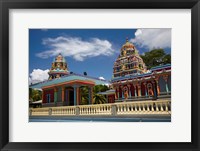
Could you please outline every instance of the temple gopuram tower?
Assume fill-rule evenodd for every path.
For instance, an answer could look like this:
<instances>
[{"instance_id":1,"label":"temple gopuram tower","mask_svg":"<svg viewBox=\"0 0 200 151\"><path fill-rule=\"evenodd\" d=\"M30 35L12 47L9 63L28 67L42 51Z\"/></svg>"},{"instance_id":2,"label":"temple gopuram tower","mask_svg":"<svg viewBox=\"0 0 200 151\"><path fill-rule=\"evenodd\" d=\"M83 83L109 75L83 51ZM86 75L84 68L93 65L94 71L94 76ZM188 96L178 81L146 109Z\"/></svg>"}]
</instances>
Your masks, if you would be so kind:
<instances>
[{"instance_id":1,"label":"temple gopuram tower","mask_svg":"<svg viewBox=\"0 0 200 151\"><path fill-rule=\"evenodd\" d=\"M128 41L128 37L126 40L126 42L122 47L120 51L120 53L114 64L113 71L113 77L123 77L127 75L141 74L146 73L146 66L139 54L137 49L136 48L132 43Z\"/></svg>"},{"instance_id":2,"label":"temple gopuram tower","mask_svg":"<svg viewBox=\"0 0 200 151\"><path fill-rule=\"evenodd\" d=\"M113 72L113 76L111 80L112 85L115 91L114 98L115 98L115 102L122 101L144 100L147 99L155 99L165 97L171 97L171 65L169 64L157 66L152 68L147 71L147 68L145 64L139 54L139 52L133 44L126 39L126 43L121 47L120 53L118 57L114 63Z\"/></svg>"},{"instance_id":3,"label":"temple gopuram tower","mask_svg":"<svg viewBox=\"0 0 200 151\"><path fill-rule=\"evenodd\" d=\"M55 58L52 63L52 66L48 74L49 74L49 80L56 79L54 78L59 78L65 75L69 74L68 68L65 58L60 54L56 57Z\"/></svg>"}]
</instances>

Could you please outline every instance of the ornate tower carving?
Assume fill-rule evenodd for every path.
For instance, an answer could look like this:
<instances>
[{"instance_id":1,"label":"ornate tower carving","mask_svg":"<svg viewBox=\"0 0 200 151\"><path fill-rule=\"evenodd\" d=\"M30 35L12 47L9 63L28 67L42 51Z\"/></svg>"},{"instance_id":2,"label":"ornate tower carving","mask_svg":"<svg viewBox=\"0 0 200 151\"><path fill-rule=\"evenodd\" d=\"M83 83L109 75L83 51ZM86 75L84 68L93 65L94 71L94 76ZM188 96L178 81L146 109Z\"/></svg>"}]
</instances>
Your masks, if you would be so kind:
<instances>
[{"instance_id":1,"label":"ornate tower carving","mask_svg":"<svg viewBox=\"0 0 200 151\"><path fill-rule=\"evenodd\" d=\"M113 77L122 77L128 75L133 75L142 74L146 72L146 66L139 54L138 51L134 45L126 39L126 42L122 47L120 51L120 53L114 64L113 71Z\"/></svg>"},{"instance_id":2,"label":"ornate tower carving","mask_svg":"<svg viewBox=\"0 0 200 151\"><path fill-rule=\"evenodd\" d=\"M69 74L68 67L65 59L60 53L57 57L56 56L54 60L53 60L51 68L48 74L49 74L49 80L61 77L62 76Z\"/></svg>"}]
</instances>

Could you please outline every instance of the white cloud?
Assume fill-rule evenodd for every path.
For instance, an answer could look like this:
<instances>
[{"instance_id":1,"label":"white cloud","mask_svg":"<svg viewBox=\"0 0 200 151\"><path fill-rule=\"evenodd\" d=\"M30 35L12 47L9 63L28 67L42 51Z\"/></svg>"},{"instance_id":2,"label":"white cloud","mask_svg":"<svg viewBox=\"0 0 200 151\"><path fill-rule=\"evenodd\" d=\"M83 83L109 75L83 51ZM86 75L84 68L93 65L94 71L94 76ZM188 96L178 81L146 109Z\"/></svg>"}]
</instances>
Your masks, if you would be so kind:
<instances>
[{"instance_id":1,"label":"white cloud","mask_svg":"<svg viewBox=\"0 0 200 151\"><path fill-rule=\"evenodd\" d=\"M48 80L49 74L48 76L49 69L44 70L38 69L33 69L32 73L30 73L29 80L29 86L32 82L32 84L40 82L47 80Z\"/></svg>"},{"instance_id":2,"label":"white cloud","mask_svg":"<svg viewBox=\"0 0 200 151\"><path fill-rule=\"evenodd\" d=\"M103 77L99 77L100 80L105 80L105 78Z\"/></svg>"},{"instance_id":3,"label":"white cloud","mask_svg":"<svg viewBox=\"0 0 200 151\"><path fill-rule=\"evenodd\" d=\"M30 86L31 83L31 78L29 76L28 82Z\"/></svg>"},{"instance_id":4,"label":"white cloud","mask_svg":"<svg viewBox=\"0 0 200 151\"><path fill-rule=\"evenodd\" d=\"M136 38L129 40L135 44L140 46L141 47L147 47L148 49L159 48L171 48L171 29L137 29L135 33L135 37Z\"/></svg>"},{"instance_id":5,"label":"white cloud","mask_svg":"<svg viewBox=\"0 0 200 151\"><path fill-rule=\"evenodd\" d=\"M78 37L65 37L61 36L56 38L51 38L43 39L43 41L42 43L50 48L50 49L36 54L36 56L40 57L41 58L47 58L55 56L59 54L60 53L64 56L70 56L74 58L74 59L78 61L82 61L87 58L101 55L108 56L112 55L114 53L114 49L112 48L112 44L107 40L103 40L96 38L91 38L90 40L86 41L85 41Z\"/></svg>"}]
</instances>

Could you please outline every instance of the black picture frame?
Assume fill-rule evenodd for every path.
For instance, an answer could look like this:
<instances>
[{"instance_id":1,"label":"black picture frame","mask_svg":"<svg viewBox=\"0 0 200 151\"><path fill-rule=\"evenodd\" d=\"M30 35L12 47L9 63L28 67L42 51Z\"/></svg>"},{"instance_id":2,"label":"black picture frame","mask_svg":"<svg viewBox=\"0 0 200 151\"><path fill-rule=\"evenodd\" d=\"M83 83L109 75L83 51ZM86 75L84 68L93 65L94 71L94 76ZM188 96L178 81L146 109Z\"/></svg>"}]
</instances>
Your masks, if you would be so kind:
<instances>
[{"instance_id":1,"label":"black picture frame","mask_svg":"<svg viewBox=\"0 0 200 151\"><path fill-rule=\"evenodd\" d=\"M94 0L48 0L0 0L0 48L0 116L0 146L1 150L7 151L14 150L16 151L21 150L67 150L113 150L136 150L145 151L149 150L170 151L182 150L187 151L200 151L200 104L199 99L200 73L199 66L200 68L200 61L197 60L200 56L200 4L199 0ZM9 142L9 73L9 9L38 9L40 8L47 9L52 8L50 9L77 8L82 8L80 9L89 8L98 9L105 8L116 9L114 8L135 9L191 9L192 21L191 23L192 27L191 33L192 37L192 82L192 90L191 88L192 96L192 133L192 141L189 143L182 142L164 143L157 143L159 142L151 143L111 143L107 142L83 143L79 143L75 142L71 143L52 143L42 142L34 143L14 142Z\"/></svg>"}]
</instances>

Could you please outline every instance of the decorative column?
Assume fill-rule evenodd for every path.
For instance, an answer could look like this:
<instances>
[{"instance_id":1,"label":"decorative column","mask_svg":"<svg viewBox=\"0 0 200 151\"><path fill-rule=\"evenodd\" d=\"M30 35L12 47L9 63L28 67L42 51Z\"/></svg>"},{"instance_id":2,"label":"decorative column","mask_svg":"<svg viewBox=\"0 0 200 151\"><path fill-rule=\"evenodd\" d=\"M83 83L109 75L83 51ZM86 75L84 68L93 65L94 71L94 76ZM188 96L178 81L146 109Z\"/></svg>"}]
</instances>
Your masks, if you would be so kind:
<instances>
[{"instance_id":1,"label":"decorative column","mask_svg":"<svg viewBox=\"0 0 200 151\"><path fill-rule=\"evenodd\" d=\"M115 91L115 100L119 99L118 98L118 96L117 93L118 95L117 87L114 87Z\"/></svg>"},{"instance_id":2,"label":"decorative column","mask_svg":"<svg viewBox=\"0 0 200 151\"><path fill-rule=\"evenodd\" d=\"M126 85L128 86L129 92L129 98L131 98L131 85L130 84Z\"/></svg>"},{"instance_id":3,"label":"decorative column","mask_svg":"<svg viewBox=\"0 0 200 151\"><path fill-rule=\"evenodd\" d=\"M79 105L80 105L82 100L80 99L82 99L81 96L82 95L81 92L81 87L79 87Z\"/></svg>"},{"instance_id":4,"label":"decorative column","mask_svg":"<svg viewBox=\"0 0 200 151\"><path fill-rule=\"evenodd\" d=\"M117 89L115 89L115 100L117 100Z\"/></svg>"},{"instance_id":5,"label":"decorative column","mask_svg":"<svg viewBox=\"0 0 200 151\"><path fill-rule=\"evenodd\" d=\"M77 103L75 104L79 105L80 103L80 87L78 86L76 87L77 95Z\"/></svg>"},{"instance_id":6,"label":"decorative column","mask_svg":"<svg viewBox=\"0 0 200 151\"><path fill-rule=\"evenodd\" d=\"M118 99L119 101L119 85L117 88L117 93Z\"/></svg>"},{"instance_id":7,"label":"decorative column","mask_svg":"<svg viewBox=\"0 0 200 151\"><path fill-rule=\"evenodd\" d=\"M74 106L77 105L77 86L75 85L73 86L74 90Z\"/></svg>"},{"instance_id":8,"label":"decorative column","mask_svg":"<svg viewBox=\"0 0 200 151\"><path fill-rule=\"evenodd\" d=\"M55 86L54 91L54 103L57 103L57 92L58 90Z\"/></svg>"},{"instance_id":9,"label":"decorative column","mask_svg":"<svg viewBox=\"0 0 200 151\"><path fill-rule=\"evenodd\" d=\"M161 95L160 94L159 79L159 76L155 78L156 83L157 87L157 96Z\"/></svg>"},{"instance_id":10,"label":"decorative column","mask_svg":"<svg viewBox=\"0 0 200 151\"><path fill-rule=\"evenodd\" d=\"M64 99L65 91L65 87L63 85L62 90L62 101L64 104Z\"/></svg>"},{"instance_id":11,"label":"decorative column","mask_svg":"<svg viewBox=\"0 0 200 151\"><path fill-rule=\"evenodd\" d=\"M124 99L124 95L123 86L120 86L120 87L122 91L122 99Z\"/></svg>"},{"instance_id":12,"label":"decorative column","mask_svg":"<svg viewBox=\"0 0 200 151\"><path fill-rule=\"evenodd\" d=\"M147 85L145 81L144 83L145 90L145 94L146 98L148 96L147 89Z\"/></svg>"},{"instance_id":13,"label":"decorative column","mask_svg":"<svg viewBox=\"0 0 200 151\"><path fill-rule=\"evenodd\" d=\"M163 75L163 79L164 79L166 84L165 85L167 94L169 92L168 85L167 80L168 82L168 75Z\"/></svg>"},{"instance_id":14,"label":"decorative column","mask_svg":"<svg viewBox=\"0 0 200 151\"><path fill-rule=\"evenodd\" d=\"M140 83L137 84L138 90L138 97L141 97L141 87Z\"/></svg>"},{"instance_id":15,"label":"decorative column","mask_svg":"<svg viewBox=\"0 0 200 151\"><path fill-rule=\"evenodd\" d=\"M136 86L134 84L134 89L135 97L137 97L137 95Z\"/></svg>"},{"instance_id":16,"label":"decorative column","mask_svg":"<svg viewBox=\"0 0 200 151\"><path fill-rule=\"evenodd\" d=\"M154 97L157 98L156 86L155 81L152 81L154 94Z\"/></svg>"},{"instance_id":17,"label":"decorative column","mask_svg":"<svg viewBox=\"0 0 200 151\"><path fill-rule=\"evenodd\" d=\"M68 89L64 90L66 91L66 104L69 105L69 99L68 94L69 90Z\"/></svg>"}]
</instances>

